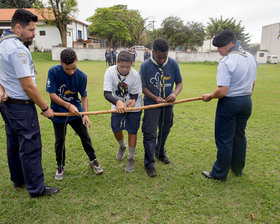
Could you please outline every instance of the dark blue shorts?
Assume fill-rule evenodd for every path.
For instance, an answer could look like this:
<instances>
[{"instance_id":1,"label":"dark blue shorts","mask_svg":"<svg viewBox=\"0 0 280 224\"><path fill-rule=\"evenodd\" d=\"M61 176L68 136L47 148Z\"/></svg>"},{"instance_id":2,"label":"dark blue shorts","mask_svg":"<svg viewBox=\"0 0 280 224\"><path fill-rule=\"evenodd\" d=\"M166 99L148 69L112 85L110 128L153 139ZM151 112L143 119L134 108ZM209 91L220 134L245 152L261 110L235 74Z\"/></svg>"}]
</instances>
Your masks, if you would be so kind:
<instances>
[{"instance_id":1,"label":"dark blue shorts","mask_svg":"<svg viewBox=\"0 0 280 224\"><path fill-rule=\"evenodd\" d=\"M111 127L113 131L113 132L117 132L121 131L125 129L126 130L130 133L133 134L137 134L140 124L141 115L142 111L140 111L138 112L119 113L113 113L111 117Z\"/></svg>"}]
</instances>

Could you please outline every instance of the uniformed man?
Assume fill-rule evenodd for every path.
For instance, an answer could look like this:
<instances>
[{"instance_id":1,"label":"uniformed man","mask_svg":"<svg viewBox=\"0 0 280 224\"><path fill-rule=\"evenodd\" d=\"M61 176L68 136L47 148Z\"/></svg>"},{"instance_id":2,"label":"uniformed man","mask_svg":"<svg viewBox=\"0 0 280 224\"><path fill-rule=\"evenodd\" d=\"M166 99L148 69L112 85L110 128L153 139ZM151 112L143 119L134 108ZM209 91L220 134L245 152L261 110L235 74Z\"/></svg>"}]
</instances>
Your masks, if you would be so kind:
<instances>
[{"instance_id":1,"label":"uniformed man","mask_svg":"<svg viewBox=\"0 0 280 224\"><path fill-rule=\"evenodd\" d=\"M245 165L246 147L246 141L245 130L247 121L251 115L252 107L251 95L255 84L257 63L255 58L249 53L244 51L241 47L236 45L237 42L235 34L229 30L224 30L213 39L213 45L217 47L218 52L223 56L225 56L220 62L218 66L217 77L217 88L210 94L202 95L203 101L207 102L214 98L219 98L216 112L215 129L215 139L218 150L217 155L217 159L210 172L204 171L202 173L205 177L217 179L222 181L226 180L230 167L234 174L241 175Z\"/></svg>"},{"instance_id":2,"label":"uniformed man","mask_svg":"<svg viewBox=\"0 0 280 224\"><path fill-rule=\"evenodd\" d=\"M42 99L35 84L35 70L31 55L27 47L31 44L35 35L36 23L38 19L37 16L26 10L22 9L17 9L12 17L11 30L4 30L0 40L0 83L2 87L2 91L9 96L3 107L2 115L5 122L6 133L7 137L7 151L8 161L11 177L15 188L22 187L25 185L31 197L50 195L58 192L60 188L54 187L49 187L45 186L41 160L42 148L40 130L37 112L35 105L36 103L42 110L41 114L46 117L53 117L53 112ZM4 97L4 93L0 94Z\"/></svg>"}]
</instances>

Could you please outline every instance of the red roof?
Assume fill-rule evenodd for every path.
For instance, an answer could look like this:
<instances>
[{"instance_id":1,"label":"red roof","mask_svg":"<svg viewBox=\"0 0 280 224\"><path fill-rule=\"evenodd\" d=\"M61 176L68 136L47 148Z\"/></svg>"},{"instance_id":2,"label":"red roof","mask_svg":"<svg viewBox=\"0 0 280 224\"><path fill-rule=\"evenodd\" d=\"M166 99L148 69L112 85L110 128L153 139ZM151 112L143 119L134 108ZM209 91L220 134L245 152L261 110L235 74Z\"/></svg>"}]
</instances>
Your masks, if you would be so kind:
<instances>
[{"instance_id":1,"label":"red roof","mask_svg":"<svg viewBox=\"0 0 280 224\"><path fill-rule=\"evenodd\" d=\"M38 20L40 21L44 21L44 19L41 14L42 10L45 17L51 20L54 20L54 16L52 10L46 8L42 9L29 8L25 8L25 10L27 10L38 16ZM3 22L10 22L14 13L17 9L18 8L9 9L5 8L1 8L0 11L0 21ZM85 25L88 26L88 25L82 22L71 17L68 18L70 19L77 22Z\"/></svg>"}]
</instances>

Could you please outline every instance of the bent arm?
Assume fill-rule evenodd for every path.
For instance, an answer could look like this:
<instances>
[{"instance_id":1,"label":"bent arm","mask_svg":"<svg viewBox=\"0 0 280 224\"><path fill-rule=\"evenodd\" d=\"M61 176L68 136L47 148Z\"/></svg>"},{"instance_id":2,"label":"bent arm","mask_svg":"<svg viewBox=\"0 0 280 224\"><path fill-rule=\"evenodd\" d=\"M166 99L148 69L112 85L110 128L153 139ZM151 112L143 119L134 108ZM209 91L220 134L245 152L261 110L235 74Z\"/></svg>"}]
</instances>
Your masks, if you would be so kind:
<instances>
[{"instance_id":1,"label":"bent arm","mask_svg":"<svg viewBox=\"0 0 280 224\"><path fill-rule=\"evenodd\" d=\"M211 101L214 98L221 98L225 96L226 96L227 92L228 94L229 87L227 86L219 86L210 94L206 94L202 95L204 103L205 102Z\"/></svg>"},{"instance_id":2,"label":"bent arm","mask_svg":"<svg viewBox=\"0 0 280 224\"><path fill-rule=\"evenodd\" d=\"M20 78L19 80L23 89L30 99L43 110L43 109L47 108L47 104L45 103L40 95L40 94L37 88L33 82L32 79L32 77L23 77L25 78Z\"/></svg>"}]
</instances>

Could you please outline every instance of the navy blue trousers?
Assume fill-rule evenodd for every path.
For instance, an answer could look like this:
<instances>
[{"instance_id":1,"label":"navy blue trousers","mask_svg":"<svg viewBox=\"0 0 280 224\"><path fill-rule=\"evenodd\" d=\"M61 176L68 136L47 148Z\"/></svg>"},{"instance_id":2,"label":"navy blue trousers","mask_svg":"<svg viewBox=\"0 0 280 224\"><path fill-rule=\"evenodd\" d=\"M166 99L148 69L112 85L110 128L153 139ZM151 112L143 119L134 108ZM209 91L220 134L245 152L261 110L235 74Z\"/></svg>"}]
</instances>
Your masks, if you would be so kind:
<instances>
[{"instance_id":1,"label":"navy blue trousers","mask_svg":"<svg viewBox=\"0 0 280 224\"><path fill-rule=\"evenodd\" d=\"M247 143L245 133L246 125L252 111L252 105L251 96L241 96L239 97L226 97L219 99L216 112L215 127L215 137L216 145L218 150L217 155L217 159L215 163L212 168L211 175L216 179L220 180L225 181L227 177L230 168L237 175L242 175L242 172L245 165L246 149Z\"/></svg>"},{"instance_id":2,"label":"navy blue trousers","mask_svg":"<svg viewBox=\"0 0 280 224\"><path fill-rule=\"evenodd\" d=\"M15 186L21 186L25 184L27 189L31 196L35 196L41 194L43 191L45 186L44 181L44 176L41 162L42 156L42 148L40 130L36 108L34 104L26 105L21 104L5 103L2 112L2 116L5 122L6 135L7 139L7 151L8 163L12 180Z\"/></svg>"},{"instance_id":3,"label":"navy blue trousers","mask_svg":"<svg viewBox=\"0 0 280 224\"><path fill-rule=\"evenodd\" d=\"M143 143L145 151L144 162L145 167L148 168L154 167L154 157L155 153L159 157L165 156L166 152L165 145L168 135L173 124L173 106L169 106L167 107L157 108L145 110L143 120L142 126L143 138ZM159 131L157 136L157 127Z\"/></svg>"},{"instance_id":4,"label":"navy blue trousers","mask_svg":"<svg viewBox=\"0 0 280 224\"><path fill-rule=\"evenodd\" d=\"M91 161L97 158L96 157L95 153L90 137L88 133L87 127L83 124L82 119L81 117L77 117L79 118L69 121L65 122L67 123L57 124L53 123L53 125L55 133L55 150L56 156L57 166L65 166L65 138L67 129L67 125L70 124L70 125L80 138L84 149L89 158L90 162Z\"/></svg>"}]
</instances>

